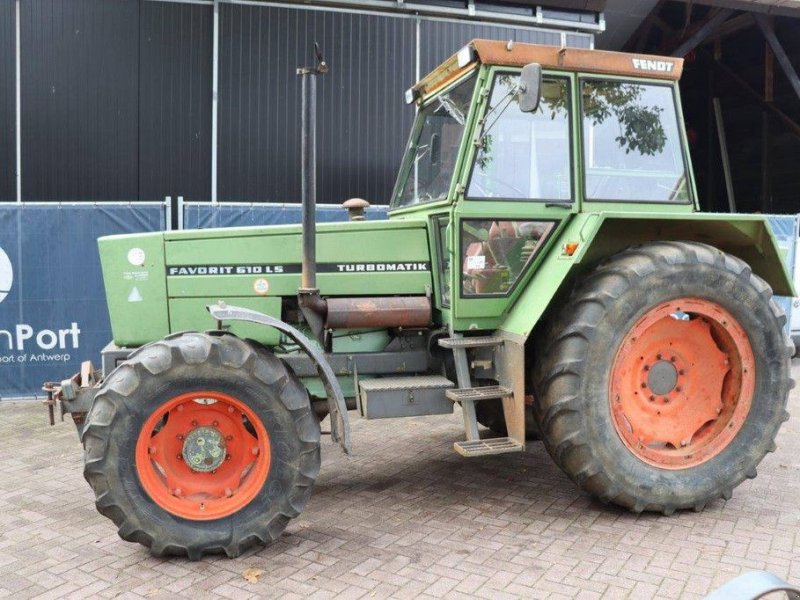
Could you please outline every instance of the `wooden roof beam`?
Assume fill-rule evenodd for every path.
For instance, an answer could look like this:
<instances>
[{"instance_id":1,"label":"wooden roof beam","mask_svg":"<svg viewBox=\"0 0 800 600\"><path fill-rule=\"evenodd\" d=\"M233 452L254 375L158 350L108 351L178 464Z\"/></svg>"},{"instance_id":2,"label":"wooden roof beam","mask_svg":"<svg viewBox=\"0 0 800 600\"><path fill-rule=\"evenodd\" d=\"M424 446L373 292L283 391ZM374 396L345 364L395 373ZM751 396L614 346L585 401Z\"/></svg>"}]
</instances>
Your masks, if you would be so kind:
<instances>
[{"instance_id":1,"label":"wooden roof beam","mask_svg":"<svg viewBox=\"0 0 800 600\"><path fill-rule=\"evenodd\" d=\"M715 12L711 13L705 21L695 32L682 42L670 55L674 57L684 57L698 46L709 38L714 32L734 11L730 9L720 9Z\"/></svg>"},{"instance_id":2,"label":"wooden roof beam","mask_svg":"<svg viewBox=\"0 0 800 600\"><path fill-rule=\"evenodd\" d=\"M768 17L762 14L753 14L757 24L783 70L796 94L800 99L800 79L789 58L775 33L773 24Z\"/></svg>"}]
</instances>

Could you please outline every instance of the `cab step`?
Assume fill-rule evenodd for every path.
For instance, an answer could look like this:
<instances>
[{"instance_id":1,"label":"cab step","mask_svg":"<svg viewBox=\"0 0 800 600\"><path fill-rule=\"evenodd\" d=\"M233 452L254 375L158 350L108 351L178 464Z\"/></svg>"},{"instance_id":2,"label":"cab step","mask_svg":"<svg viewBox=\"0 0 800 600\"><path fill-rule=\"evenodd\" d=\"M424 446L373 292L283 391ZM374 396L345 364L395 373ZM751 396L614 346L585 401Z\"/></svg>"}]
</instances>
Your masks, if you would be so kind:
<instances>
[{"instance_id":1,"label":"cab step","mask_svg":"<svg viewBox=\"0 0 800 600\"><path fill-rule=\"evenodd\" d=\"M460 348L471 348L497 346L503 344L503 338L498 336L476 336L472 337L448 338L441 338L437 341L441 347L453 349Z\"/></svg>"},{"instance_id":2,"label":"cab step","mask_svg":"<svg viewBox=\"0 0 800 600\"><path fill-rule=\"evenodd\" d=\"M471 457L518 452L523 450L522 445L513 439L506 437L494 438L454 442L454 450L464 457Z\"/></svg>"},{"instance_id":3,"label":"cab step","mask_svg":"<svg viewBox=\"0 0 800 600\"><path fill-rule=\"evenodd\" d=\"M446 392L446 397L455 402L490 400L493 399L501 399L512 395L512 390L506 387L500 386L483 386L483 387L459 389L448 389Z\"/></svg>"}]
</instances>

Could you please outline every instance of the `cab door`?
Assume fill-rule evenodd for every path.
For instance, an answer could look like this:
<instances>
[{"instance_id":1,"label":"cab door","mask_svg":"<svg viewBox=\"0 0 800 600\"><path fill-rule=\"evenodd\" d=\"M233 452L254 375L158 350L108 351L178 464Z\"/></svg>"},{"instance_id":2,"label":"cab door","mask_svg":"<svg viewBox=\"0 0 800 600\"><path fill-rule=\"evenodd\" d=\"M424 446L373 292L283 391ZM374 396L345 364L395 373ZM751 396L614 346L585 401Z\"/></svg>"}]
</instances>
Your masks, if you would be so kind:
<instances>
[{"instance_id":1,"label":"cab door","mask_svg":"<svg viewBox=\"0 0 800 600\"><path fill-rule=\"evenodd\" d=\"M517 89L520 71L494 67L481 97L483 116L475 128L473 143L464 163L450 234L452 321L454 330L492 329L498 326L503 315L513 303L547 253L552 250L561 228L579 208L576 172L574 75L548 72L543 77L539 107L533 112L522 112L518 106Z\"/></svg>"}]
</instances>

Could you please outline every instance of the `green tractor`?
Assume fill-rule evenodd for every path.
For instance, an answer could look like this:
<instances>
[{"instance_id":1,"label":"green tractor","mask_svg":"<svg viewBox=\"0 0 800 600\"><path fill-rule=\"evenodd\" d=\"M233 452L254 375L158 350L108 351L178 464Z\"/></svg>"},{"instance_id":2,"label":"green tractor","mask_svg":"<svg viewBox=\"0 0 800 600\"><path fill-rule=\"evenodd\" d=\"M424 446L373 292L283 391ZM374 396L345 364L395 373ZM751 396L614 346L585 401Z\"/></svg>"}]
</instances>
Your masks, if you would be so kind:
<instances>
[{"instance_id":1,"label":"green tractor","mask_svg":"<svg viewBox=\"0 0 800 600\"><path fill-rule=\"evenodd\" d=\"M329 415L332 439L350 453L349 410L367 419L462 413L465 435L453 448L465 458L524 451L528 439L539 438L561 469L589 495L632 511L699 510L753 476L787 417L792 347L772 294L793 295L792 284L764 216L700 213L678 96L681 59L475 40L406 92L418 111L391 201L388 221L364 220L364 201L348 201L349 223L314 224L313 84L325 65L304 70L305 171L303 224L110 236L98 240L114 340L103 352L103 377L89 366L55 390L55 401L76 421L85 450L85 473L100 512L115 522L123 539L147 545L155 555L239 554L253 545L270 543L304 508L320 469L320 421Z\"/></svg>"}]
</instances>

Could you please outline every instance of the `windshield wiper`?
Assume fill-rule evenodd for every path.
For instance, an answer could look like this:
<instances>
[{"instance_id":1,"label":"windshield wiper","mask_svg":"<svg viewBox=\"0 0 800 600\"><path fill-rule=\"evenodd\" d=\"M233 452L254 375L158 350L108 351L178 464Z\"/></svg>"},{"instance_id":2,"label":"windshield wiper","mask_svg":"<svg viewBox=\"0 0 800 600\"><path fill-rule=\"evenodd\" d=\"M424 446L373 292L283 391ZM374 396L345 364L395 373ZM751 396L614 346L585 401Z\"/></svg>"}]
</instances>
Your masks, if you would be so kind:
<instances>
[{"instance_id":1,"label":"windshield wiper","mask_svg":"<svg viewBox=\"0 0 800 600\"><path fill-rule=\"evenodd\" d=\"M464 125L465 121L464 115L452 101L449 96L443 96L438 98L441 109L442 108L460 125Z\"/></svg>"},{"instance_id":2,"label":"windshield wiper","mask_svg":"<svg viewBox=\"0 0 800 600\"><path fill-rule=\"evenodd\" d=\"M562 202L549 202L545 203L545 208L559 208L572 209L572 202L564 201Z\"/></svg>"}]
</instances>

